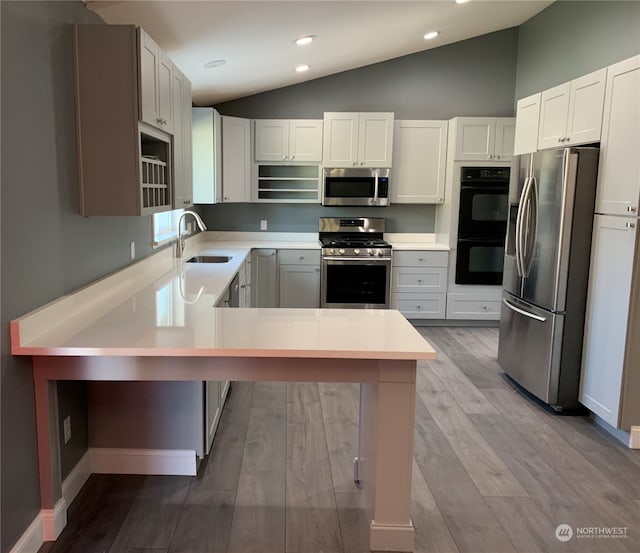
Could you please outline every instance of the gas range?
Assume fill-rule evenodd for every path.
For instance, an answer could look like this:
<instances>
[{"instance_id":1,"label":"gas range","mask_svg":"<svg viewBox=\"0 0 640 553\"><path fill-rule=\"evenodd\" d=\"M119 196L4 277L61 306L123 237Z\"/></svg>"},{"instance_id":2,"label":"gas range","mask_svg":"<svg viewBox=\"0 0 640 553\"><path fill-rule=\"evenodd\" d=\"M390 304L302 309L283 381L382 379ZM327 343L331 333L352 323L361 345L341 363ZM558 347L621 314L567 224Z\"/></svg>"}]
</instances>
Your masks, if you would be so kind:
<instances>
[{"instance_id":1,"label":"gas range","mask_svg":"<svg viewBox=\"0 0 640 553\"><path fill-rule=\"evenodd\" d=\"M383 240L384 226L384 219L380 218L321 218L319 235L322 246L322 256L357 257L367 258L374 257L391 257L392 245Z\"/></svg>"}]
</instances>

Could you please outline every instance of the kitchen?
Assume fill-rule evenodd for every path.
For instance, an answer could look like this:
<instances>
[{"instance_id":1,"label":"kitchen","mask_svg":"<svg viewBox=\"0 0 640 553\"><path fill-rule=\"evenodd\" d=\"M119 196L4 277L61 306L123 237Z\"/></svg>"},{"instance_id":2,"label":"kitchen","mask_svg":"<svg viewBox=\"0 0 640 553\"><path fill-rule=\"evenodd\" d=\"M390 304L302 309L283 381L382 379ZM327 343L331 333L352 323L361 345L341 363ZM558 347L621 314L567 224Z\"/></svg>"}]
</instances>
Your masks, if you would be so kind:
<instances>
[{"instance_id":1,"label":"kitchen","mask_svg":"<svg viewBox=\"0 0 640 553\"><path fill-rule=\"evenodd\" d=\"M77 3L53 3L29 8L3 3L3 83L3 116L3 323L130 263L129 242L135 240L139 258L152 252L148 218L81 218L77 214L72 92L67 84L72 74L69 60L70 36L57 22L96 22L96 17ZM310 89L306 102L314 113L292 112L291 94L300 92L283 90L281 94L267 93L260 98L245 100L246 109L234 108L233 114L248 117L321 117L322 111L395 111L397 119L445 119L458 115L492 116L513 115L515 98L519 98L637 54L633 6L623 2L612 11L611 3L559 3L519 29L511 29L445 48L439 54L423 55L415 62L434 79L430 87L420 90L420 103L407 97L406 105L390 104L384 98L395 91L380 90L379 83L390 83L384 67L359 70L360 86L357 99L348 84L339 85L348 75L336 76L331 91ZM38 508L32 390L27 359L9 357L6 334L3 346L2 411L3 423L2 550L7 552L30 523ZM313 205L288 210L286 206L236 205L211 206L202 211L210 229L258 231L258 221L267 219L273 231L317 232L317 221L324 209ZM391 206L385 213L391 232L433 232L436 207ZM609 26L605 45L582 31L581 25L597 24ZM83 397L82 384L65 383L61 398ZM567 36L582 47L570 52L562 47ZM416 72L408 58L397 62L410 74ZM473 66L481 67L487 82L478 82ZM367 72L373 73L371 86L361 87ZM51 33L39 32L47 20L52 27ZM28 213L29 222L22 221L23 213Z\"/></svg>"}]
</instances>

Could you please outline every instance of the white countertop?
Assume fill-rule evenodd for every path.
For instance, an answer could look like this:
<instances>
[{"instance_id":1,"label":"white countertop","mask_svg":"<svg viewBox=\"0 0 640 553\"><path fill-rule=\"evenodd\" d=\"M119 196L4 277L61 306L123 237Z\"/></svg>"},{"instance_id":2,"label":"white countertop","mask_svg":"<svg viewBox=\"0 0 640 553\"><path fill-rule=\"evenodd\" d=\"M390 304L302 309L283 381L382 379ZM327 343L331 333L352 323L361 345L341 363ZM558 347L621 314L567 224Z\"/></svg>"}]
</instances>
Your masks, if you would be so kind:
<instances>
[{"instance_id":1,"label":"white countertop","mask_svg":"<svg viewBox=\"0 0 640 553\"><path fill-rule=\"evenodd\" d=\"M328 309L239 309L214 307L252 248L321 248L317 241L268 239L262 242L239 240L211 240L204 232L187 241L184 260L196 254L227 254L233 259L223 264L195 264L173 259L170 248L11 322L12 353L25 355L68 356L163 356L192 357L213 356L390 359L429 359L435 356L434 350L399 312L394 310Z\"/></svg>"}]
</instances>

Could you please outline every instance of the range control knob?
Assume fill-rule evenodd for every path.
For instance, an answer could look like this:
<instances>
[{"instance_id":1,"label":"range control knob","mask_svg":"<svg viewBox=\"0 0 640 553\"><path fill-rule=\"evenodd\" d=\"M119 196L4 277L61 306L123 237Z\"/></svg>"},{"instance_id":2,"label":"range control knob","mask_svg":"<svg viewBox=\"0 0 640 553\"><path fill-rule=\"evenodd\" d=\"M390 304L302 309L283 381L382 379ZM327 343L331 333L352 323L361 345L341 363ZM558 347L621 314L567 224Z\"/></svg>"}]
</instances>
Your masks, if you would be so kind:
<instances>
[{"instance_id":1,"label":"range control knob","mask_svg":"<svg viewBox=\"0 0 640 553\"><path fill-rule=\"evenodd\" d=\"M360 253L360 249L356 248L355 250L354 248L354 253L355 255L359 255Z\"/></svg>"},{"instance_id":2,"label":"range control knob","mask_svg":"<svg viewBox=\"0 0 640 553\"><path fill-rule=\"evenodd\" d=\"M344 249L339 249L339 254L342 255L346 252L345 251Z\"/></svg>"},{"instance_id":3,"label":"range control knob","mask_svg":"<svg viewBox=\"0 0 640 553\"><path fill-rule=\"evenodd\" d=\"M367 254L371 256L372 255L374 254L373 250L371 249L367 249Z\"/></svg>"},{"instance_id":4,"label":"range control knob","mask_svg":"<svg viewBox=\"0 0 640 553\"><path fill-rule=\"evenodd\" d=\"M328 250L328 254L331 255L333 255L335 253L333 248L329 248Z\"/></svg>"}]
</instances>

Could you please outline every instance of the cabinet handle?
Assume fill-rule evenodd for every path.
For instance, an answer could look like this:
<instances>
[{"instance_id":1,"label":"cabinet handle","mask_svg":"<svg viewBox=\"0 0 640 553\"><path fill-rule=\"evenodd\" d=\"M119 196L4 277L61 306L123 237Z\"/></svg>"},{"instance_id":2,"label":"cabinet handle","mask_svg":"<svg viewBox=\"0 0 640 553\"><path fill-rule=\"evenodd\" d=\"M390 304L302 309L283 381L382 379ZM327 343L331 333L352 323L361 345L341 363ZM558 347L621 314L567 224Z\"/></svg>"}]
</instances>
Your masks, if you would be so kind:
<instances>
[{"instance_id":1,"label":"cabinet handle","mask_svg":"<svg viewBox=\"0 0 640 553\"><path fill-rule=\"evenodd\" d=\"M364 166L365 162L363 161L359 163L361 164L359 165Z\"/></svg>"},{"instance_id":2,"label":"cabinet handle","mask_svg":"<svg viewBox=\"0 0 640 553\"><path fill-rule=\"evenodd\" d=\"M418 259L419 263L420 262L424 261L424 258L420 257Z\"/></svg>"},{"instance_id":3,"label":"cabinet handle","mask_svg":"<svg viewBox=\"0 0 640 553\"><path fill-rule=\"evenodd\" d=\"M563 142L563 138L559 138L558 141L559 142Z\"/></svg>"},{"instance_id":4,"label":"cabinet handle","mask_svg":"<svg viewBox=\"0 0 640 553\"><path fill-rule=\"evenodd\" d=\"M422 310L422 306L418 304L417 306L416 304L416 309L420 310L421 308Z\"/></svg>"},{"instance_id":5,"label":"cabinet handle","mask_svg":"<svg viewBox=\"0 0 640 553\"><path fill-rule=\"evenodd\" d=\"M300 256L299 259L300 260L304 260L304 256Z\"/></svg>"},{"instance_id":6,"label":"cabinet handle","mask_svg":"<svg viewBox=\"0 0 640 553\"><path fill-rule=\"evenodd\" d=\"M637 211L637 207L635 206L627 206L627 211L635 213Z\"/></svg>"},{"instance_id":7,"label":"cabinet handle","mask_svg":"<svg viewBox=\"0 0 640 553\"><path fill-rule=\"evenodd\" d=\"M485 305L480 306L482 307L482 309L486 311L486 310L489 308Z\"/></svg>"},{"instance_id":8,"label":"cabinet handle","mask_svg":"<svg viewBox=\"0 0 640 553\"><path fill-rule=\"evenodd\" d=\"M631 222L628 222L625 224L627 229L635 228L636 226L636 224Z\"/></svg>"},{"instance_id":9,"label":"cabinet handle","mask_svg":"<svg viewBox=\"0 0 640 553\"><path fill-rule=\"evenodd\" d=\"M353 162L353 165L356 166L357 164L357 162Z\"/></svg>"},{"instance_id":10,"label":"cabinet handle","mask_svg":"<svg viewBox=\"0 0 640 553\"><path fill-rule=\"evenodd\" d=\"M289 159L294 160L295 159L295 155L293 155L289 157L291 158Z\"/></svg>"},{"instance_id":11,"label":"cabinet handle","mask_svg":"<svg viewBox=\"0 0 640 553\"><path fill-rule=\"evenodd\" d=\"M419 283L422 283L424 281L421 279L417 279L418 284Z\"/></svg>"}]
</instances>

